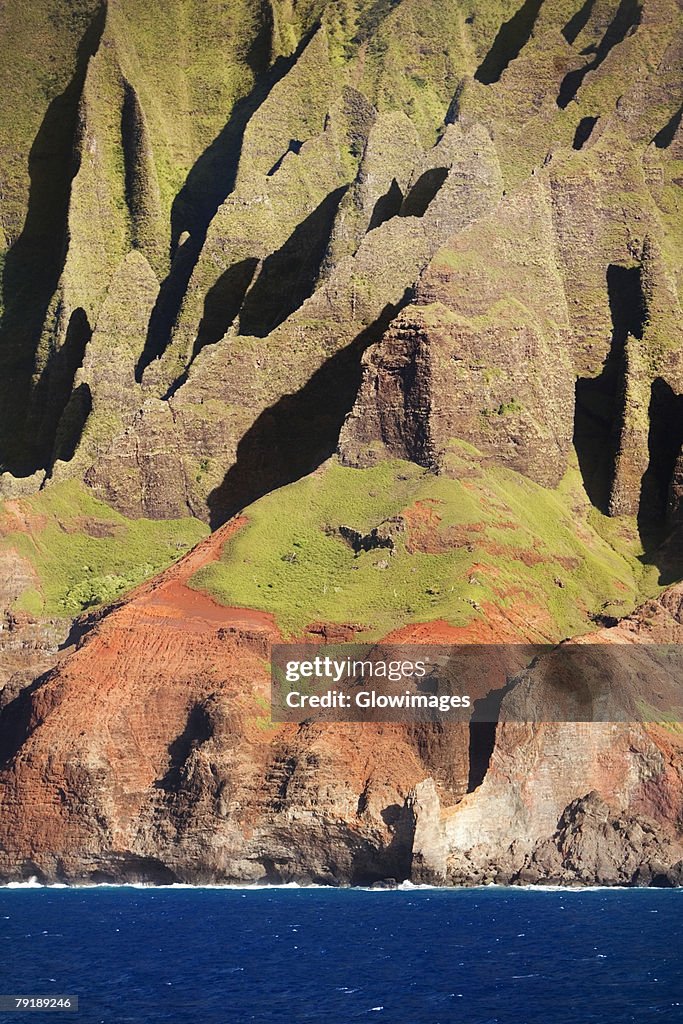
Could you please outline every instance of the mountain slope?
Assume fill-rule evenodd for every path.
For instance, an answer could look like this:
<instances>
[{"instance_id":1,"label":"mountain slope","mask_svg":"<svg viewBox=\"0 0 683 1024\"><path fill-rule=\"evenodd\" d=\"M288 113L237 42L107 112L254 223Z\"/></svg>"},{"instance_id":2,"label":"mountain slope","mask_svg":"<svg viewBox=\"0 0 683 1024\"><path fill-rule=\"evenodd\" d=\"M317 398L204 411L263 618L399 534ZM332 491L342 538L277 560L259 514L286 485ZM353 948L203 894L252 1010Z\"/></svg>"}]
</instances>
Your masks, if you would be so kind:
<instances>
[{"instance_id":1,"label":"mountain slope","mask_svg":"<svg viewBox=\"0 0 683 1024\"><path fill-rule=\"evenodd\" d=\"M617 880L675 879L680 852L680 745L672 729L498 727L493 753L462 732L375 726L274 728L267 710L267 650L275 637L559 641L608 624L622 640L680 639L678 594L683 573L682 96L683 16L677 0L230 0L169 0L162 19L141 0L7 1L0 13L4 107L0 115L2 306L0 324L1 672L0 872L4 877L372 880L385 877ZM599 836L610 831L609 864L591 860ZM378 530L390 555L372 548Z\"/></svg>"},{"instance_id":2,"label":"mountain slope","mask_svg":"<svg viewBox=\"0 0 683 1024\"><path fill-rule=\"evenodd\" d=\"M248 881L305 881L364 884L389 877L444 882L554 880L611 883L680 881L683 764L680 734L659 727L617 724L498 724L492 748L487 733L459 725L273 725L269 712L269 648L281 636L273 617L265 612L216 604L187 583L250 527L239 518L219 530L170 569L91 622L81 640L65 651L55 667L7 704L0 719L3 766L0 775L0 874L5 878L38 877L45 880ZM596 642L639 644L682 642L680 585L613 628L588 639ZM514 641L538 638L537 625L517 604L460 628L434 623L430 637L440 642L508 641L511 672L526 665L523 647L516 662ZM596 831L605 825L612 837L599 862L590 860ZM421 641L425 635L416 626L403 632L404 641ZM548 789L547 772L561 766ZM569 840L576 845L572 860L567 853Z\"/></svg>"}]
</instances>

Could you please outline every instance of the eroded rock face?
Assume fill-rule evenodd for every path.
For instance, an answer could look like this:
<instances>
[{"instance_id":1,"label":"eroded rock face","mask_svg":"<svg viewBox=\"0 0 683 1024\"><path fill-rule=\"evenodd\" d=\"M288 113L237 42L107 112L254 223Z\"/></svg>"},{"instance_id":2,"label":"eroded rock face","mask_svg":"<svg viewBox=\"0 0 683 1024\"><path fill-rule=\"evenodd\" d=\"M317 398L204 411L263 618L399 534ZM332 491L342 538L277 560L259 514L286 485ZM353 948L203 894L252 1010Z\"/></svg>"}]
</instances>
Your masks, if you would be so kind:
<instances>
[{"instance_id":1,"label":"eroded rock face","mask_svg":"<svg viewBox=\"0 0 683 1024\"><path fill-rule=\"evenodd\" d=\"M557 484L565 471L572 438L565 410L573 406L573 384L566 366L557 368L558 351L551 352L540 334L521 316L511 329L490 325L483 335L475 325L454 320L443 306L424 310L412 307L364 359L365 378L356 404L342 431L339 450L345 464L364 467L388 457L403 458L435 470L447 467L449 444L455 436L472 443L487 455L549 487Z\"/></svg>"},{"instance_id":2,"label":"eroded rock face","mask_svg":"<svg viewBox=\"0 0 683 1024\"><path fill-rule=\"evenodd\" d=\"M552 837L538 845L520 874L520 880L533 883L542 879L552 884L553 880L578 884L641 884L680 885L683 881L683 861L677 858L682 850L655 821L642 817L615 812L595 791L567 806Z\"/></svg>"},{"instance_id":3,"label":"eroded rock face","mask_svg":"<svg viewBox=\"0 0 683 1024\"><path fill-rule=\"evenodd\" d=\"M446 463L449 443L455 436L476 445L486 454L546 484L555 484L565 469L572 439L574 375L569 356L569 323L567 305L556 257L550 193L546 185L535 182L499 203L493 213L449 239L422 276L414 304L404 311L380 342L364 356L364 375L358 399L340 437L340 452L351 465L367 465L387 456L408 458L435 470Z\"/></svg>"},{"instance_id":4,"label":"eroded rock face","mask_svg":"<svg viewBox=\"0 0 683 1024\"><path fill-rule=\"evenodd\" d=\"M681 62L675 0L645 0L632 23L603 4L592 7L579 31L560 3L543 3L519 38L506 41L506 12L487 4L463 22L457 4L406 0L382 13L363 1L347 24L330 4L300 11L266 4L209 12L205 53L227 37L233 95L208 60L182 100L147 52L136 53L137 13L129 9L99 12L85 34L68 98L73 134L58 141L62 158L54 265L36 293L35 323L22 360L33 363L18 424L10 424L7 465L26 476L58 465L55 480L75 475L127 514L163 518L190 513L219 524L266 491L313 470L337 448L352 466L400 453L432 467L443 467L451 438L466 439L492 458L550 484L561 477L574 439L587 489L595 505L614 514L641 512L658 529L665 511L676 459L652 456L650 436L677 434L680 417L680 264L671 213L681 139L676 70ZM198 137L187 138L193 166L159 113L171 108L182 126L202 85L211 97ZM125 380L125 401L109 394L105 381L115 373ZM18 279L27 265L20 247L8 257ZM412 74L396 76L408 39ZM19 345L9 315L7 347ZM15 224L21 189L10 203ZM173 196L168 180L185 184Z\"/></svg>"},{"instance_id":5,"label":"eroded rock face","mask_svg":"<svg viewBox=\"0 0 683 1024\"><path fill-rule=\"evenodd\" d=\"M425 773L419 750L429 750L429 738L410 737L396 727L272 726L269 720L268 651L278 632L270 616L242 609L225 609L184 585L188 576L220 550L232 523L162 577L138 589L134 597L93 622L89 631L36 686L14 694L3 710L0 727L3 756L0 872L7 878L35 874L47 878L182 880L303 880L334 883L408 877L413 836L405 797Z\"/></svg>"},{"instance_id":6,"label":"eroded rock face","mask_svg":"<svg viewBox=\"0 0 683 1024\"><path fill-rule=\"evenodd\" d=\"M675 199L683 141L679 107L680 13L676 0L644 0L615 16L614 5L596 2L578 28L561 0L538 4L518 39L498 38L508 5L481 0L466 20L456 0L410 0L384 6L363 0L345 21L334 4L183 2L147 51L136 5L83 6L69 29L37 0L30 7L8 0L8 22L36 26L16 39L26 67L43 66L25 37L55 34L50 104L32 90L15 125L0 119L2 133L4 301L0 338L5 370L0 439L3 496L11 498L74 477L130 517L176 518L190 513L220 526L259 496L312 472L336 451L352 467L400 456L448 476L454 438L545 485L558 483L575 449L590 502L610 515L637 515L643 538L669 531L666 582L680 578L682 405L681 266ZM8 613L1 632L0 873L5 878L373 881L387 878L438 881L672 882L680 878L681 740L672 730L622 726L503 725L473 772L474 739L464 730L269 725L266 663L278 629L268 613L220 607L186 586L190 574L217 553L235 521L176 567L75 632L82 637L58 654L67 626ZM609 633L618 642L682 641L679 585ZM0 608L26 589L31 569L11 552L0 570ZM351 546L390 550L401 524L388 520L366 533L351 529ZM193 50L206 56L190 77L182 64ZM496 639L495 608L479 636ZM317 636L338 636L339 626L316 623Z\"/></svg>"},{"instance_id":7,"label":"eroded rock face","mask_svg":"<svg viewBox=\"0 0 683 1024\"><path fill-rule=\"evenodd\" d=\"M671 481L668 499L668 516L671 522L676 526L680 525L682 520L683 506L683 448L677 456Z\"/></svg>"},{"instance_id":8,"label":"eroded rock face","mask_svg":"<svg viewBox=\"0 0 683 1024\"><path fill-rule=\"evenodd\" d=\"M60 645L68 638L71 623L63 620L49 619L16 609L15 602L26 591L36 584L35 572L29 560L21 555L16 549L9 547L0 553L0 704L6 704L24 686L29 684L53 665ZM0 532L10 531L6 522L0 526Z\"/></svg>"},{"instance_id":9,"label":"eroded rock face","mask_svg":"<svg viewBox=\"0 0 683 1024\"><path fill-rule=\"evenodd\" d=\"M497 726L495 746L483 784L461 802L455 815L443 825L451 853L447 876L459 879L470 877L519 881L546 878L541 864L563 881L582 882L594 871L594 882L633 881L641 866L645 879L650 859L674 871L682 853L680 825L683 808L683 776L680 734L660 727L607 723L520 724L509 722ZM681 642L683 626L681 611L682 590L680 584L645 606L613 628L581 638L581 642L625 645ZM643 820L643 832L629 832L630 825L621 821L622 814ZM605 861L596 862L600 834L611 836L605 847ZM584 808L582 802L589 792L597 795ZM515 690L505 700L516 700ZM528 866L528 877L521 874Z\"/></svg>"},{"instance_id":10,"label":"eroded rock face","mask_svg":"<svg viewBox=\"0 0 683 1024\"><path fill-rule=\"evenodd\" d=\"M648 876L648 868L675 872L683 853L679 826L674 825L680 813L680 746L654 729L591 725L580 727L566 725L533 729L509 725L499 726L495 749L488 774L480 789L463 801L456 816L444 827L451 855L443 878L462 884L472 880L508 883L605 884L632 884ZM591 798L586 801L586 788L593 786Z\"/></svg>"},{"instance_id":11,"label":"eroded rock face","mask_svg":"<svg viewBox=\"0 0 683 1024\"><path fill-rule=\"evenodd\" d=\"M0 715L3 762L0 778L0 876L9 879L33 875L50 880L308 881L335 884L376 882L386 878L469 885L483 881L672 884L679 878L683 784L680 736L659 727L598 724L498 725L488 767L474 778L475 736L466 727L328 724L272 725L269 716L268 651L280 634L266 613L222 607L186 585L190 575L218 555L224 541L241 525L237 520L216 533L175 566L119 604L83 624L81 639L64 651L55 667L32 686L12 690ZM643 643L681 639L683 597L678 586L615 629L596 634L595 642Z\"/></svg>"},{"instance_id":12,"label":"eroded rock face","mask_svg":"<svg viewBox=\"0 0 683 1024\"><path fill-rule=\"evenodd\" d=\"M47 620L8 610L3 613L0 628L0 704L6 704L25 686L29 685L44 672L51 668L56 660L59 648L67 639L69 632L69 624L59 620Z\"/></svg>"}]
</instances>

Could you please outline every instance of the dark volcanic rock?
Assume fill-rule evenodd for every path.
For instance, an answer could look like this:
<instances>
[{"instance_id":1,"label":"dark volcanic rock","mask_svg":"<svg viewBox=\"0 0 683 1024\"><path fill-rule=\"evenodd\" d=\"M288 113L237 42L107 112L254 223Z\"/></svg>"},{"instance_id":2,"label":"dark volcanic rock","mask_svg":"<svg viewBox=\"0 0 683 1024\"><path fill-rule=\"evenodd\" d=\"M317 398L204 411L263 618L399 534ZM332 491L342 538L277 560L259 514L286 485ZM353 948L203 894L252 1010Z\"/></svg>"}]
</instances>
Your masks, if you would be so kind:
<instances>
[{"instance_id":1,"label":"dark volcanic rock","mask_svg":"<svg viewBox=\"0 0 683 1024\"><path fill-rule=\"evenodd\" d=\"M680 843L674 842L661 825L643 816L617 812L596 793L592 792L573 802L564 811L555 833L536 847L519 874L519 881L576 884L624 885L635 884L663 885L680 884Z\"/></svg>"}]
</instances>

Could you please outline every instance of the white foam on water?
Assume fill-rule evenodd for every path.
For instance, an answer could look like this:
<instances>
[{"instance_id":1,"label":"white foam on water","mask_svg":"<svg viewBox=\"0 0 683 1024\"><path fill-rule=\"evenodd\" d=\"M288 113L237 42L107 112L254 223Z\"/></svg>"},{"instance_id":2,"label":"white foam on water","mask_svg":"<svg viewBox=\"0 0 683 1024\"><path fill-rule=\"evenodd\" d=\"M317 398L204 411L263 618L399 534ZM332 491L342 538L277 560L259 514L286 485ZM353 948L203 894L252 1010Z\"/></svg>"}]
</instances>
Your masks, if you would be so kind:
<instances>
[{"instance_id":1,"label":"white foam on water","mask_svg":"<svg viewBox=\"0 0 683 1024\"><path fill-rule=\"evenodd\" d=\"M560 893L579 894L589 892L620 892L637 890L643 892L654 891L652 887L591 885L573 886L533 884L521 885L498 885L494 883L475 886L444 886L416 883L406 880L395 886L335 886L312 883L210 883L198 884L177 882L164 885L142 882L69 884L60 882L43 884L34 876L25 881L13 881L1 884L0 889L59 889L83 890L100 889L171 890L222 890L246 892L269 890L302 890L349 891L379 893L410 893L418 891L478 893L485 891L509 892ZM656 889L673 893L683 893L683 888Z\"/></svg>"}]
</instances>

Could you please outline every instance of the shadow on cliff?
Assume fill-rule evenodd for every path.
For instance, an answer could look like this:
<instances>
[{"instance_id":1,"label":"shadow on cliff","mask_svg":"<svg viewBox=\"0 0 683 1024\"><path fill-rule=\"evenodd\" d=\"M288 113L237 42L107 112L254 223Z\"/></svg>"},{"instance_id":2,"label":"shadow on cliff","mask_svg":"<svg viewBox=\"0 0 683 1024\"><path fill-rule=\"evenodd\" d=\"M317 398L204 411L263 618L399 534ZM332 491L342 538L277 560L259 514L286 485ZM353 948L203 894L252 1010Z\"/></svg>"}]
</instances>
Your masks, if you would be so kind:
<instances>
[{"instance_id":1,"label":"shadow on cliff","mask_svg":"<svg viewBox=\"0 0 683 1024\"><path fill-rule=\"evenodd\" d=\"M347 190L346 185L331 192L294 230L282 247L267 257L256 280L247 293L240 314L240 335L265 337L288 318L313 292L340 203Z\"/></svg>"},{"instance_id":2,"label":"shadow on cliff","mask_svg":"<svg viewBox=\"0 0 683 1024\"><path fill-rule=\"evenodd\" d=\"M660 377L652 383L648 413L649 423L648 444L649 462L641 482L638 521L639 532L644 551L642 562L658 567L660 585L668 585L683 579L683 493L679 497L679 508L671 508L672 487L676 465L683 443L683 395L679 395ZM677 484L683 491L683 480Z\"/></svg>"},{"instance_id":3,"label":"shadow on cliff","mask_svg":"<svg viewBox=\"0 0 683 1024\"><path fill-rule=\"evenodd\" d=\"M403 217L422 217L425 213L447 179L449 172L449 167L437 167L424 172L411 188L402 204L399 215Z\"/></svg>"},{"instance_id":4,"label":"shadow on cliff","mask_svg":"<svg viewBox=\"0 0 683 1024\"><path fill-rule=\"evenodd\" d=\"M613 328L610 349L599 376L591 378L580 378L576 384L574 442L585 489L591 503L603 513L608 515L622 424L626 367L624 353L628 335L642 340L647 315L641 268L610 265L607 272L607 284ZM648 466L641 480L637 521L643 552L641 562L658 567L660 584L667 585L683 578L683 495L677 496L675 509L672 485L683 491L683 481L674 481L678 457L683 443L683 396L679 395L660 377L652 382L648 410Z\"/></svg>"},{"instance_id":5,"label":"shadow on cliff","mask_svg":"<svg viewBox=\"0 0 683 1024\"><path fill-rule=\"evenodd\" d=\"M203 315L199 325L197 336L193 347L192 360L206 347L219 342L238 315L247 291L253 280L259 260L255 258L248 258L232 265L224 271L207 293L204 304Z\"/></svg>"},{"instance_id":6,"label":"shadow on cliff","mask_svg":"<svg viewBox=\"0 0 683 1024\"><path fill-rule=\"evenodd\" d=\"M42 464L50 471L56 457L68 461L73 457L88 416L92 409L92 398L88 384L81 384L74 392L73 385L77 371L82 365L88 344L93 334L86 312L81 306L71 313L63 344L60 348L52 351L43 372L34 387L28 412L26 427L28 434L45 438L46 446L50 443L50 455L46 454Z\"/></svg>"},{"instance_id":7,"label":"shadow on cliff","mask_svg":"<svg viewBox=\"0 0 683 1024\"><path fill-rule=\"evenodd\" d=\"M607 286L613 330L609 350L601 372L597 377L581 378L576 383L574 442L585 489L591 503L603 513L608 513L622 413L620 402L624 379L624 351L628 334L642 339L646 312L641 279L641 268L610 265L607 271Z\"/></svg>"},{"instance_id":8,"label":"shadow on cliff","mask_svg":"<svg viewBox=\"0 0 683 1024\"><path fill-rule=\"evenodd\" d=\"M226 269L208 291L192 355L186 368L170 387L164 397L168 400L187 380L194 360L203 349L220 341L239 315L239 334L264 338L291 315L313 293L339 205L347 185L330 193L313 212L298 225L283 245L264 260L259 273L254 279L259 262L255 257L241 260Z\"/></svg>"},{"instance_id":9,"label":"shadow on cliff","mask_svg":"<svg viewBox=\"0 0 683 1024\"><path fill-rule=\"evenodd\" d=\"M388 843L369 838L368 831L376 833L376 809L369 811L368 784L359 795L355 823L340 822L313 841L325 844L324 871L320 870L320 846L315 850L313 863L306 864L306 848L311 842L311 830L302 835L303 843L299 846L290 838L294 855L283 849L280 816L291 826L291 814L299 805L307 786L315 787L321 766L320 758L312 749L321 727L309 721L301 725L292 744L287 741L270 763L265 780L265 807L267 811L268 828L262 839L263 854L258 858L264 870L264 881L274 885L305 880L323 884L347 884L365 886L385 881L400 882L410 877L416 818L407 802L389 804L378 813L389 834ZM371 825L369 831L363 827L366 821Z\"/></svg>"},{"instance_id":10,"label":"shadow on cliff","mask_svg":"<svg viewBox=\"0 0 683 1024\"><path fill-rule=\"evenodd\" d=\"M191 752L211 738L214 733L214 726L206 707L200 702L195 704L189 709L186 724L181 734L172 741L168 748L169 758L169 767L163 778L155 783L155 788L162 789L170 793L178 793L181 787L183 776L183 772Z\"/></svg>"},{"instance_id":11,"label":"shadow on cliff","mask_svg":"<svg viewBox=\"0 0 683 1024\"><path fill-rule=\"evenodd\" d=\"M581 150L586 143L590 138L599 119L598 117L587 116L582 118L578 123L572 143L573 150Z\"/></svg>"},{"instance_id":12,"label":"shadow on cliff","mask_svg":"<svg viewBox=\"0 0 683 1024\"><path fill-rule=\"evenodd\" d=\"M252 117L268 97L273 88L294 66L317 30L317 24L308 32L294 52L288 57L279 57L270 67L272 28L272 12L270 23L266 20L249 53L248 61L256 80L252 91L236 103L224 128L195 162L173 204L171 214L172 264L168 275L163 282L151 317L144 349L136 368L136 379L140 381L147 365L162 355L167 347L193 272L199 259L210 224L218 210L234 189L245 132ZM186 233L190 236L179 246L180 237Z\"/></svg>"},{"instance_id":13,"label":"shadow on cliff","mask_svg":"<svg viewBox=\"0 0 683 1024\"><path fill-rule=\"evenodd\" d=\"M497 83L503 72L513 60L517 58L530 38L537 18L544 0L527 0L506 23L502 24L490 49L474 74L476 80L486 85Z\"/></svg>"},{"instance_id":14,"label":"shadow on cliff","mask_svg":"<svg viewBox=\"0 0 683 1024\"><path fill-rule=\"evenodd\" d=\"M633 33L640 24L643 11L642 4L637 0L621 0L619 7L599 44L595 50L593 58L581 67L570 72L565 76L561 84L557 98L557 106L561 109L565 109L576 96L586 76L591 72L597 69L606 59L614 47L623 42L627 36Z\"/></svg>"},{"instance_id":15,"label":"shadow on cliff","mask_svg":"<svg viewBox=\"0 0 683 1024\"><path fill-rule=\"evenodd\" d=\"M52 678L52 670L49 670L22 688L13 696L5 691L0 691L0 772L8 767L16 754L38 725L34 715L33 694Z\"/></svg>"},{"instance_id":16,"label":"shadow on cliff","mask_svg":"<svg viewBox=\"0 0 683 1024\"><path fill-rule=\"evenodd\" d=\"M2 408L0 424L1 459L5 468L18 475L28 475L47 462L52 446L54 427L69 397L70 387L58 387L54 394L41 396L41 405L48 401L54 408L52 415L45 417L45 428L25 430L25 416L31 404L31 386L42 329L65 264L68 242L68 214L72 182L80 167L79 145L81 129L79 108L90 58L97 52L104 27L106 8L102 5L90 24L77 49L75 71L65 90L51 101L31 147L28 160L29 192L26 217L21 233L5 255L2 290L6 305L0 325L0 361L3 367Z\"/></svg>"},{"instance_id":17,"label":"shadow on cliff","mask_svg":"<svg viewBox=\"0 0 683 1024\"><path fill-rule=\"evenodd\" d=\"M262 853L258 858L263 870L262 884L280 885L295 882L302 884L373 886L391 888L411 877L415 822L408 808L395 804L388 807L380 814L390 830L390 841L384 844L366 836L358 826L339 824L336 829L327 830L325 836L302 835L298 849L303 850L307 843L313 847L313 858L308 863L305 852L300 854L298 860L283 852L281 835L273 834L271 851ZM318 865L322 853L327 866L323 872ZM271 845L267 834L262 840L263 846ZM291 830L291 818L286 826ZM278 823L276 817L274 823L276 829Z\"/></svg>"},{"instance_id":18,"label":"shadow on cliff","mask_svg":"<svg viewBox=\"0 0 683 1024\"><path fill-rule=\"evenodd\" d=\"M386 193L378 199L373 209L368 228L368 232L372 231L399 214L404 200L404 196L402 191L395 178L393 178L391 185Z\"/></svg>"},{"instance_id":19,"label":"shadow on cliff","mask_svg":"<svg viewBox=\"0 0 683 1024\"><path fill-rule=\"evenodd\" d=\"M654 145L659 149L667 149L672 143L681 124L683 117L683 105L681 105L668 121L653 138Z\"/></svg>"},{"instance_id":20,"label":"shadow on cliff","mask_svg":"<svg viewBox=\"0 0 683 1024\"><path fill-rule=\"evenodd\" d=\"M572 46L580 33L587 25L595 5L595 0L587 0L569 20L562 29L562 33L567 42Z\"/></svg>"},{"instance_id":21,"label":"shadow on cliff","mask_svg":"<svg viewBox=\"0 0 683 1024\"><path fill-rule=\"evenodd\" d=\"M387 806L379 814L389 830L391 838L386 845L378 847L368 844L356 848L352 862L350 884L356 886L366 886L384 882L400 883L411 877L412 857L415 833L415 818L410 808L405 804L394 803Z\"/></svg>"},{"instance_id":22,"label":"shadow on cliff","mask_svg":"<svg viewBox=\"0 0 683 1024\"><path fill-rule=\"evenodd\" d=\"M211 526L214 530L242 509L267 493L309 474L335 452L343 422L352 407L360 385L362 372L361 358L367 348L380 339L395 316L411 299L412 291L408 288L399 303L387 305L377 319L360 333L352 342L325 362L298 392L286 395L259 415L238 445L236 460L221 485L212 491L208 498Z\"/></svg>"}]
</instances>

